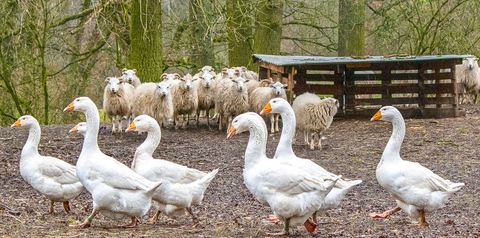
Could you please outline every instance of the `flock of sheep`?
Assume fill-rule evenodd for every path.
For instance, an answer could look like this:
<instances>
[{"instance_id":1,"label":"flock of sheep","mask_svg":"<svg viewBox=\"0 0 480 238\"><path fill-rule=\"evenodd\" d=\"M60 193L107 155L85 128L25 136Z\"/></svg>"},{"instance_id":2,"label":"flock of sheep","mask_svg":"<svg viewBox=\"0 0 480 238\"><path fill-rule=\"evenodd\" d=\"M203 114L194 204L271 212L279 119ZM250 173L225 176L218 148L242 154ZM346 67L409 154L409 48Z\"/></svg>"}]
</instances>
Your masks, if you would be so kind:
<instances>
[{"instance_id":1,"label":"flock of sheep","mask_svg":"<svg viewBox=\"0 0 480 238\"><path fill-rule=\"evenodd\" d=\"M121 123L122 117L131 118L140 115L148 115L156 119L159 124L163 126L172 118L176 129L180 127L179 117L183 116L183 129L187 125L189 115L196 115L196 123L198 127L200 112L205 112L208 127L210 127L209 111L213 108L218 116L219 131L223 126L231 124L232 118L240 114L250 111L259 113L269 100L277 97L286 99L285 85L280 82L273 82L272 78L260 80L258 74L243 67L224 68L218 75L211 66L205 66L194 76L188 74L182 77L178 73L170 74L165 73L161 75L163 81L159 83L141 83L136 70L122 69L122 77L109 77L105 80L108 84L105 88L103 105L105 113L112 118L113 125L112 132L122 131ZM293 105L295 114L299 115L297 126L305 132L305 141L314 150L314 137L318 135L318 144L321 149L320 133L329 127L337 111L338 103L337 99L327 99L321 100L317 95L307 93L297 97ZM271 133L279 132L279 114L269 114L271 125Z\"/></svg>"}]
</instances>

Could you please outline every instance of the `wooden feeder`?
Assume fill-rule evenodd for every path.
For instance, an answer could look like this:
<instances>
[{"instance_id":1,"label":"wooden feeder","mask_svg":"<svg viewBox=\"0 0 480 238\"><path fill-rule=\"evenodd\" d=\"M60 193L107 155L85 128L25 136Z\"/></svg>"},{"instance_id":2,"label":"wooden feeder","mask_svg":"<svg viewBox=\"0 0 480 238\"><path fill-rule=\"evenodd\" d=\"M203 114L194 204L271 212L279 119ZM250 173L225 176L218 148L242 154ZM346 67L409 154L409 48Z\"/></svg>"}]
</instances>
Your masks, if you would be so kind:
<instances>
[{"instance_id":1,"label":"wooden feeder","mask_svg":"<svg viewBox=\"0 0 480 238\"><path fill-rule=\"evenodd\" d=\"M381 106L391 105L397 107L402 113L405 118L438 118L457 117L465 115L465 111L459 108L459 94L466 92L463 83L457 83L455 79L456 65L462 64L462 60L473 55L451 55L413 56L405 55L346 57L294 56L282 56L254 54L253 59L259 66L259 72L260 80L274 76L277 80L288 85L287 91L291 103L295 96L308 92L320 95L330 95L339 100L340 108L338 115L349 118L370 117L376 113Z\"/></svg>"}]
</instances>

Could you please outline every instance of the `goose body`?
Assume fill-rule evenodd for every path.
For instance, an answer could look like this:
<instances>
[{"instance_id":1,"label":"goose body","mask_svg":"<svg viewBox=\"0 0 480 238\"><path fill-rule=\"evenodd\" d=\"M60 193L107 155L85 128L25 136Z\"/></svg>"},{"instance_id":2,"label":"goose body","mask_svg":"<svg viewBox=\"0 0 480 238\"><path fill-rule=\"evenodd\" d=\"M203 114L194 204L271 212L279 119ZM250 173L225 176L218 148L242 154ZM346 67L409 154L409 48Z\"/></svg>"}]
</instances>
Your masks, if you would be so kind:
<instances>
[{"instance_id":1,"label":"goose body","mask_svg":"<svg viewBox=\"0 0 480 238\"><path fill-rule=\"evenodd\" d=\"M70 210L69 205L69 201L77 197L84 189L76 174L76 168L66 162L50 156L43 156L38 153L38 145L41 135L41 129L37 121L33 116L21 116L11 127L24 127L29 128L29 136L22 150L20 162L20 174L33 188L41 193L51 201L49 212L53 214L53 202L63 202L63 206L67 214Z\"/></svg>"},{"instance_id":2,"label":"goose body","mask_svg":"<svg viewBox=\"0 0 480 238\"><path fill-rule=\"evenodd\" d=\"M164 160L152 158L153 153L158 146L161 138L161 130L156 120L147 115L141 115L136 118L126 131L148 132L147 138L136 150L134 159L131 168L139 174L152 181L163 181L162 185L156 189L153 198L157 211L156 215L151 219L151 223L155 223L160 212L164 212L168 215L174 215L184 213L186 209L192 217L195 227L199 221L194 215L191 209L193 205L201 204L206 189L217 173L218 169L214 170L208 174L204 172Z\"/></svg>"},{"instance_id":3,"label":"goose body","mask_svg":"<svg viewBox=\"0 0 480 238\"><path fill-rule=\"evenodd\" d=\"M266 149L267 129L264 121L259 115L250 112L239 115L233 120L229 135L228 137L248 130L250 133L248 144L245 153L245 165L243 174L244 180L244 184L260 203L270 206L274 213L285 225L285 230L281 233L273 235L283 235L288 234L289 227L304 224L309 231L313 232L316 226L308 220L310 215L316 211L327 195L340 177L340 175L331 180L326 181L283 161L268 159L265 154Z\"/></svg>"},{"instance_id":4,"label":"goose body","mask_svg":"<svg viewBox=\"0 0 480 238\"><path fill-rule=\"evenodd\" d=\"M86 118L87 126L82 150L78 159L76 169L77 175L82 184L92 196L93 202L93 212L83 224L71 226L84 228L90 226L91 221L96 215L99 212L111 219L119 219L128 216L132 218L132 222L125 227L133 227L137 225L137 221L136 217L145 215L149 209L151 204L151 199L156 189L163 182L152 182L139 175L126 166L115 159L102 153L98 146L97 137L99 126L99 117L97 108L93 102L87 97L79 97L74 100L64 111L74 110L83 112Z\"/></svg>"},{"instance_id":5,"label":"goose body","mask_svg":"<svg viewBox=\"0 0 480 238\"><path fill-rule=\"evenodd\" d=\"M325 180L330 181L335 180L338 176L329 172L319 165L309 159L300 158L295 155L292 148L292 144L295 133L296 118L293 110L289 103L285 100L280 98L271 99L261 114L270 112L279 113L282 118L282 125L283 123L282 133L275 153L274 160L279 160L306 171ZM342 200L349 191L356 185L360 184L363 180L358 180L350 181L342 179L339 179L320 205L317 213L322 213L328 210L339 207ZM313 216L314 221L316 221L316 213Z\"/></svg>"},{"instance_id":6,"label":"goose body","mask_svg":"<svg viewBox=\"0 0 480 238\"><path fill-rule=\"evenodd\" d=\"M382 214L370 213L371 218L387 218L393 213L403 209L412 219L421 218L421 222L413 225L418 225L422 226L426 224L425 215L443 207L453 193L461 189L466 184L462 183L455 183L444 179L437 175L427 168L417 163L403 160L400 156L399 152L405 135L405 122L400 112L395 107L387 106L382 108L371 120L382 120L391 122L393 126L392 134L384 151L376 170L376 178L380 185L390 193L397 203L397 207L391 211L387 211Z\"/></svg>"}]
</instances>

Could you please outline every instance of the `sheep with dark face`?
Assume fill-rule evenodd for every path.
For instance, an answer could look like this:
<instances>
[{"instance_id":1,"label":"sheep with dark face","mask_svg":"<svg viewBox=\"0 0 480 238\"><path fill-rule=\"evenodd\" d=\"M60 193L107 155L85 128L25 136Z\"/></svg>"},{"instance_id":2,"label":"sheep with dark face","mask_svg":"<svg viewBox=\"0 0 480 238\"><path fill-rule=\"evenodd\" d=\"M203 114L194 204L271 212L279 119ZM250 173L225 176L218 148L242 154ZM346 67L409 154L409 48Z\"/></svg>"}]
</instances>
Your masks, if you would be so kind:
<instances>
[{"instance_id":1,"label":"sheep with dark face","mask_svg":"<svg viewBox=\"0 0 480 238\"><path fill-rule=\"evenodd\" d=\"M130 84L134 87L136 88L137 87L141 84L140 80L137 76L136 73L137 73L136 69L129 70L125 68L123 69L122 70L122 77L125 83L129 83Z\"/></svg>"},{"instance_id":2,"label":"sheep with dark face","mask_svg":"<svg viewBox=\"0 0 480 238\"><path fill-rule=\"evenodd\" d=\"M467 103L471 102L476 103L477 99L477 96L480 91L480 69L478 63L478 58L474 57L475 58L468 58L464 60L463 64L457 67L456 74L456 78L457 82L461 82L465 84L465 88L466 92L462 97L461 103Z\"/></svg>"},{"instance_id":3,"label":"sheep with dark face","mask_svg":"<svg viewBox=\"0 0 480 238\"><path fill-rule=\"evenodd\" d=\"M183 129L185 129L189 115L195 113L197 109L198 105L198 98L197 93L196 86L193 82L193 78L189 73L179 80L175 80L172 84L171 90L172 94L173 106L174 110L173 117L175 124L175 129L178 129L179 124L178 121L178 116L183 114Z\"/></svg>"},{"instance_id":4,"label":"sheep with dark face","mask_svg":"<svg viewBox=\"0 0 480 238\"><path fill-rule=\"evenodd\" d=\"M115 77L109 77L104 81L108 83L107 84L104 90L104 97L103 104L104 110L107 115L112 118L112 133L117 132L115 131L122 132L122 123L121 121L123 117L129 118L131 115L131 104L135 89L132 85L124 83L124 79Z\"/></svg>"},{"instance_id":5,"label":"sheep with dark face","mask_svg":"<svg viewBox=\"0 0 480 238\"><path fill-rule=\"evenodd\" d=\"M268 104L271 99L276 98L282 98L286 100L287 98L285 91L287 85L280 82L275 83L271 84L267 87L259 87L253 91L249 97L249 103L252 111L257 112L255 113L260 113L265 105ZM271 122L271 132L272 134L279 131L278 120L279 122L279 114L273 113L269 113L270 118Z\"/></svg>"},{"instance_id":6,"label":"sheep with dark face","mask_svg":"<svg viewBox=\"0 0 480 238\"><path fill-rule=\"evenodd\" d=\"M209 122L209 111L215 107L215 77L209 72L204 72L195 83L195 86L197 90L198 102L198 108L196 114L197 118L196 123L197 127L199 123L200 111L202 110L206 110L207 126L210 127Z\"/></svg>"},{"instance_id":7,"label":"sheep with dark face","mask_svg":"<svg viewBox=\"0 0 480 238\"><path fill-rule=\"evenodd\" d=\"M170 83L166 82L162 82L158 83L146 83L142 84L135 90L134 99L132 105L132 113L135 115L148 115L156 119L159 124L161 125L173 116L173 110L172 97L170 91Z\"/></svg>"}]
</instances>

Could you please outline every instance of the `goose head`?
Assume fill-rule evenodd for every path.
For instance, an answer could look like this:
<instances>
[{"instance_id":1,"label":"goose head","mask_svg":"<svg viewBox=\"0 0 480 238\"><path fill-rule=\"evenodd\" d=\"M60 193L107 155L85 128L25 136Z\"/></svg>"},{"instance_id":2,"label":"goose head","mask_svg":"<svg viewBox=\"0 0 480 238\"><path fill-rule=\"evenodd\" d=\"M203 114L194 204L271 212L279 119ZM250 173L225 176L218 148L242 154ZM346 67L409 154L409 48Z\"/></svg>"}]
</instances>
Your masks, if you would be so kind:
<instances>
[{"instance_id":1,"label":"goose head","mask_svg":"<svg viewBox=\"0 0 480 238\"><path fill-rule=\"evenodd\" d=\"M263 114L272 113L280 113L284 111L287 108L291 107L289 103L285 99L281 98L274 98L269 101L269 102L263 109L260 114L263 115Z\"/></svg>"},{"instance_id":2,"label":"goose head","mask_svg":"<svg viewBox=\"0 0 480 238\"><path fill-rule=\"evenodd\" d=\"M15 123L11 125L12 128L17 127L29 127L35 124L38 124L37 120L32 116L28 115L27 115L20 117Z\"/></svg>"},{"instance_id":3,"label":"goose head","mask_svg":"<svg viewBox=\"0 0 480 238\"><path fill-rule=\"evenodd\" d=\"M85 112L93 106L93 108L97 108L96 107L94 103L90 98L86 97L78 97L63 110L66 111L76 111Z\"/></svg>"},{"instance_id":4,"label":"goose head","mask_svg":"<svg viewBox=\"0 0 480 238\"><path fill-rule=\"evenodd\" d=\"M256 119L258 120L258 118L263 121L263 119L257 114L252 112L248 112L239 115L232 120L232 123L228 134L227 139L231 138L234 134L239 134L243 132L248 131L250 128L251 122Z\"/></svg>"},{"instance_id":5,"label":"goose head","mask_svg":"<svg viewBox=\"0 0 480 238\"><path fill-rule=\"evenodd\" d=\"M395 119L394 118L398 117L399 113L401 116L401 113L395 107L391 106L383 106L371 119L371 121L380 120L391 122Z\"/></svg>"},{"instance_id":6,"label":"goose head","mask_svg":"<svg viewBox=\"0 0 480 238\"><path fill-rule=\"evenodd\" d=\"M83 122L79 123L73 128L68 132L72 133L77 133L82 135L85 136L87 126L86 122Z\"/></svg>"},{"instance_id":7,"label":"goose head","mask_svg":"<svg viewBox=\"0 0 480 238\"><path fill-rule=\"evenodd\" d=\"M152 128L159 127L159 126L156 120L153 118L147 115L140 115L139 117L138 115L126 130L126 132L132 131L145 132L151 131Z\"/></svg>"}]
</instances>

